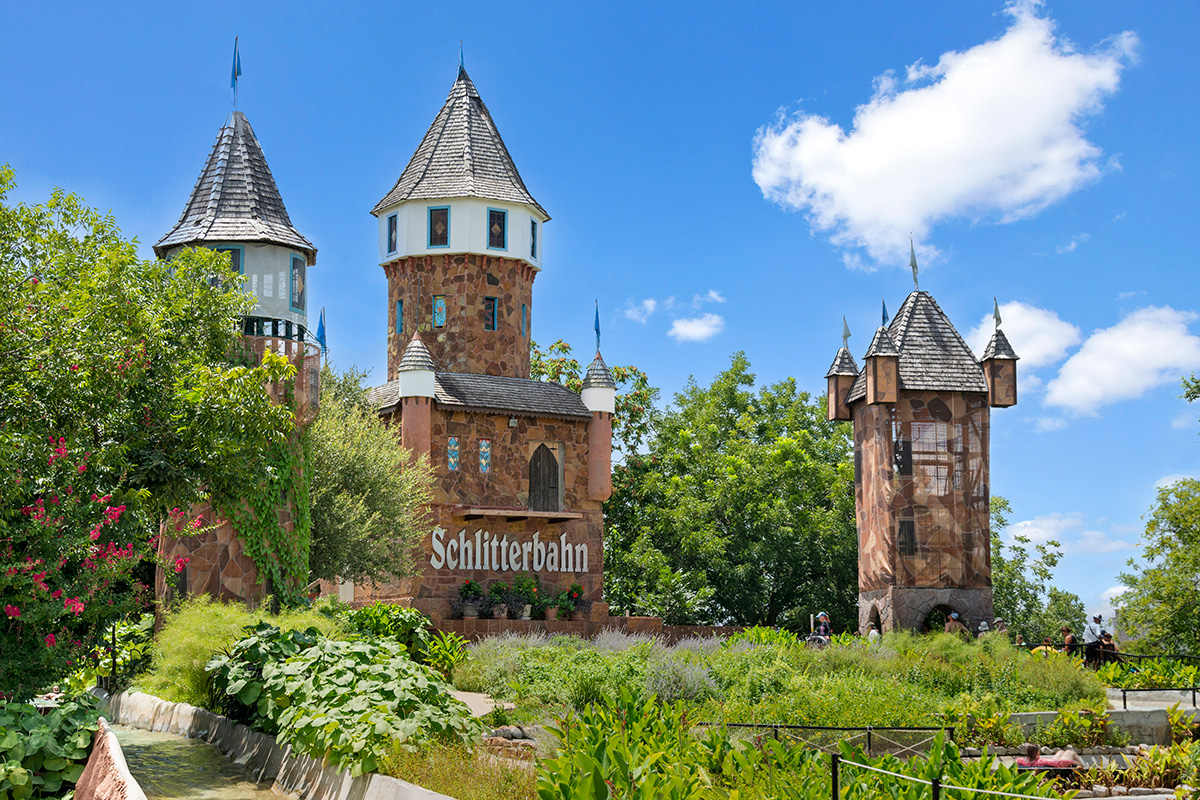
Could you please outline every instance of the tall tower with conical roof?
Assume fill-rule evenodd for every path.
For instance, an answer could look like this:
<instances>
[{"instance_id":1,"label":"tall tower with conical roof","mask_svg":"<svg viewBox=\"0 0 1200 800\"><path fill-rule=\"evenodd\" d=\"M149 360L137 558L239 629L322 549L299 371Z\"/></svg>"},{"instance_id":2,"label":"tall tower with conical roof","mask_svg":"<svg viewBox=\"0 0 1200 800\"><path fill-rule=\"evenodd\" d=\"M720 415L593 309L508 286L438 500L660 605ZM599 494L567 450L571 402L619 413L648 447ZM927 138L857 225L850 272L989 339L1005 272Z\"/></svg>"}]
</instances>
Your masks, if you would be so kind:
<instances>
[{"instance_id":1,"label":"tall tower with conical roof","mask_svg":"<svg viewBox=\"0 0 1200 800\"><path fill-rule=\"evenodd\" d=\"M533 282L542 265L542 225L550 218L526 188L486 106L461 64L451 91L398 181L372 211L378 222L380 262L388 281L388 381L370 391L368 396L414 456L427 458L435 476L428 533L415 552L418 575L392 585L341 587L342 597L359 605L377 599L411 604L431 616L438 626L470 636L499 629L496 622L452 619L459 589L467 579L487 586L537 574L543 591L556 593L578 584L591 607L590 619L552 624L579 634L607 623L607 607L602 603L604 503L611 493L611 436L616 386L598 351L578 393L554 381L530 379L530 345Z\"/></svg>"},{"instance_id":2,"label":"tall tower with conical roof","mask_svg":"<svg viewBox=\"0 0 1200 800\"><path fill-rule=\"evenodd\" d=\"M243 339L248 355L259 357L267 349L290 358L297 371L293 386L268 387L277 403L290 396L301 424L311 423L317 410L319 391L320 351L308 328L307 268L315 265L316 248L292 223L261 147L245 115L235 110L224 123L177 224L153 246L157 257L167 259L183 248L204 247L228 254L233 268L245 277L243 288L257 299L254 308L241 320ZM193 512L209 523L197 536L175 537L164 528L159 547L165 556L190 559L180 576L184 592L210 594L217 599L257 602L269 592L283 589L267 586L229 519L219 519L208 505L194 507ZM293 500L285 499L276 511L283 526L295 525ZM161 598L168 590L161 574L156 581L156 591Z\"/></svg>"},{"instance_id":3,"label":"tall tower with conical roof","mask_svg":"<svg viewBox=\"0 0 1200 800\"><path fill-rule=\"evenodd\" d=\"M913 291L888 326L877 329L860 372L846 348L840 349L828 374L828 419L853 419L856 513L859 541L859 622L862 629L873 622L879 630L920 630L926 625L938 625L952 612L973 623L993 618L989 525L989 409L1016 403L1016 356L999 328L980 363L928 291Z\"/></svg>"},{"instance_id":4,"label":"tall tower with conical roof","mask_svg":"<svg viewBox=\"0 0 1200 800\"><path fill-rule=\"evenodd\" d=\"M389 284L388 379L395 379L404 347L413 333L420 330L436 364L449 371L529 377L529 336L532 314L532 285L542 263L542 225L550 219L525 186L492 117L464 68L460 67L448 97L394 186L371 211L378 220L380 260Z\"/></svg>"}]
</instances>

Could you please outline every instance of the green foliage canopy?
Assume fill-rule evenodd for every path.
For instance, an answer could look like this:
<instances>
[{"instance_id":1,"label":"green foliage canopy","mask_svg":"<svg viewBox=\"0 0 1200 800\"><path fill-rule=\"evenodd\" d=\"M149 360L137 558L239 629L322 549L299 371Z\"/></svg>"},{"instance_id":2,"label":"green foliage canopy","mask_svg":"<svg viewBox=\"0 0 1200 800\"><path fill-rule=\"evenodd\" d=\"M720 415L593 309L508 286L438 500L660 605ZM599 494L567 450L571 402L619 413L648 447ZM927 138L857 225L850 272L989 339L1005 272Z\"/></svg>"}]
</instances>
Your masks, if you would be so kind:
<instances>
[{"instance_id":1,"label":"green foliage canopy","mask_svg":"<svg viewBox=\"0 0 1200 800\"><path fill-rule=\"evenodd\" d=\"M433 480L426 455L411 461L409 452L401 446L396 431L388 428L369 405L362 384L365 374L353 368L341 374L327 364L322 371L321 403L317 419L309 431L309 456L313 477L311 492L312 541L309 562L312 578L330 580L340 578L357 582L378 582L411 574L413 550L427 530L424 512L430 500Z\"/></svg>"},{"instance_id":2,"label":"green foliage canopy","mask_svg":"<svg viewBox=\"0 0 1200 800\"><path fill-rule=\"evenodd\" d=\"M1032 550L1035 555L1031 557L1029 538L1018 533L1013 533L1013 545L1005 545L1002 532L1009 527L1010 503L1002 496L992 496L990 502L991 557L994 615L1003 619L1012 634L1020 633L1028 643L1041 643L1047 636L1055 643L1062 643L1061 626L1068 625L1079 635L1085 622L1085 611L1081 599L1075 594L1053 586L1053 570L1061 557L1060 544L1053 540L1035 545Z\"/></svg>"},{"instance_id":3,"label":"green foliage canopy","mask_svg":"<svg viewBox=\"0 0 1200 800\"><path fill-rule=\"evenodd\" d=\"M1120 581L1127 589L1118 600L1122 630L1144 642L1145 649L1161 653L1200 654L1200 479L1183 479L1160 489L1145 529L1141 563L1130 560L1129 571L1121 574Z\"/></svg>"},{"instance_id":4,"label":"green foliage canopy","mask_svg":"<svg viewBox=\"0 0 1200 800\"><path fill-rule=\"evenodd\" d=\"M668 624L704 623L763 624L807 627L808 614L826 609L838 627L857 626L857 558L849 428L825 420L824 402L798 390L792 378L756 392L745 354L736 353L729 367L704 388L692 380L667 411L650 413L646 452L626 453L625 463L615 466L613 496L606 504L606 600L617 609L663 617Z\"/></svg>"},{"instance_id":5,"label":"green foliage canopy","mask_svg":"<svg viewBox=\"0 0 1200 800\"><path fill-rule=\"evenodd\" d=\"M77 197L56 191L45 205L8 205L4 201L14 185L14 172L5 165L0 173L0 691L23 696L62 677L68 663L93 646L96 632L143 604L147 591L134 572L150 556L159 520L203 497L203 491L253 485L270 477L265 450L288 437L294 421L290 409L273 405L263 385L290 377L291 365L270 354L259 367L232 367L227 359L238 343L236 322L252 301L240 291L240 279L218 253L189 250L168 263L138 260L134 243L123 239L112 218L85 207Z\"/></svg>"}]
</instances>

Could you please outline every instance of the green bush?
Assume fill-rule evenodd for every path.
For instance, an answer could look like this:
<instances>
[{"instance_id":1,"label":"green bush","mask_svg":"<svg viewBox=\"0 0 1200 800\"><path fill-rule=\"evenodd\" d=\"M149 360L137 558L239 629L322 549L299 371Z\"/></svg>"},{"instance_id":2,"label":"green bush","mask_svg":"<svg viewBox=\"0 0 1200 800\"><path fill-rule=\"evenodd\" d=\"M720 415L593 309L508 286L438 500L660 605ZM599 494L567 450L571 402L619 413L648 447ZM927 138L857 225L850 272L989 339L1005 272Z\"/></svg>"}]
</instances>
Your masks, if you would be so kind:
<instances>
[{"instance_id":1,"label":"green bush","mask_svg":"<svg viewBox=\"0 0 1200 800\"><path fill-rule=\"evenodd\" d=\"M284 632L268 623L261 623L243 630L247 636L234 644L228 651L215 655L206 666L206 671L211 675L214 699L213 710L235 721L270 734L278 733L269 703L269 697L264 691L263 669L270 663L281 663L316 644L320 634L315 628L299 631Z\"/></svg>"},{"instance_id":2,"label":"green bush","mask_svg":"<svg viewBox=\"0 0 1200 800\"><path fill-rule=\"evenodd\" d=\"M316 610L285 611L275 616L262 609L250 609L239 604L218 603L205 595L187 599L167 613L163 628L159 633L153 646L149 671L133 681L136 688L171 702L183 702L211 709L215 701L205 667L213 656L227 650L244 637L244 628L266 621L284 630L303 630L314 626L325 636L337 636L342 630L337 620Z\"/></svg>"},{"instance_id":3,"label":"green bush","mask_svg":"<svg viewBox=\"0 0 1200 800\"><path fill-rule=\"evenodd\" d=\"M414 608L381 602L376 602L350 614L349 621L354 630L375 638L390 637L395 639L406 648L410 657L420 661L432 639L429 629L431 622L426 615Z\"/></svg>"},{"instance_id":4,"label":"green bush","mask_svg":"<svg viewBox=\"0 0 1200 800\"><path fill-rule=\"evenodd\" d=\"M387 637L377 642L349 642L324 639L282 662L270 661L263 667L263 693L257 700L259 712L265 712L278 728L278 741L317 759L325 758L340 770L349 768L353 775L376 771L382 760L400 743L415 745L430 742L468 742L478 737L484 727L430 668L414 663L402 646Z\"/></svg>"},{"instance_id":5,"label":"green bush","mask_svg":"<svg viewBox=\"0 0 1200 800\"><path fill-rule=\"evenodd\" d=\"M28 704L0 702L0 800L21 800L41 798L59 798L70 794L66 787L73 786L83 772L98 727L99 709L95 699L89 695L66 701L43 715L43 710Z\"/></svg>"}]
</instances>

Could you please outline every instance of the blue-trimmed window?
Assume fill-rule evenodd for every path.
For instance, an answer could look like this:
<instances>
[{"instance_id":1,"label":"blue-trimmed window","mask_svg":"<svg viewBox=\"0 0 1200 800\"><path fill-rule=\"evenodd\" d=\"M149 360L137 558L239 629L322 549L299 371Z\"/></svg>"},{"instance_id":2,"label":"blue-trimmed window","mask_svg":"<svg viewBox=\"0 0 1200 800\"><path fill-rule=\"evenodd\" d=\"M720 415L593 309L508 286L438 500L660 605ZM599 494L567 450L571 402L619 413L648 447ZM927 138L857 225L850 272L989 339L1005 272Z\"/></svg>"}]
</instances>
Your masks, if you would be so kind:
<instances>
[{"instance_id":1,"label":"blue-trimmed window","mask_svg":"<svg viewBox=\"0 0 1200 800\"><path fill-rule=\"evenodd\" d=\"M392 254L396 253L398 249L398 214L392 214L387 217L387 253Z\"/></svg>"},{"instance_id":2,"label":"blue-trimmed window","mask_svg":"<svg viewBox=\"0 0 1200 800\"><path fill-rule=\"evenodd\" d=\"M395 307L395 333L399 335L404 332L404 322L403 311L404 307L403 300L397 300Z\"/></svg>"},{"instance_id":3,"label":"blue-trimmed window","mask_svg":"<svg viewBox=\"0 0 1200 800\"><path fill-rule=\"evenodd\" d=\"M456 436L449 436L447 443L447 466L449 471L458 471L459 467L459 438Z\"/></svg>"},{"instance_id":4,"label":"blue-trimmed window","mask_svg":"<svg viewBox=\"0 0 1200 800\"><path fill-rule=\"evenodd\" d=\"M531 218L530 241L531 242L530 255L531 259L537 259L538 255L538 244L537 239L538 227L536 218Z\"/></svg>"},{"instance_id":5,"label":"blue-trimmed window","mask_svg":"<svg viewBox=\"0 0 1200 800\"><path fill-rule=\"evenodd\" d=\"M521 308L520 331L521 336L526 336L527 316L527 304L522 304Z\"/></svg>"},{"instance_id":6,"label":"blue-trimmed window","mask_svg":"<svg viewBox=\"0 0 1200 800\"><path fill-rule=\"evenodd\" d=\"M446 323L447 313L447 303L444 295L435 295L432 299L432 327L437 328L444 327Z\"/></svg>"},{"instance_id":7,"label":"blue-trimmed window","mask_svg":"<svg viewBox=\"0 0 1200 800\"><path fill-rule=\"evenodd\" d=\"M290 282L290 298L291 310L299 312L305 312L306 292L306 261L302 258L293 256L291 261Z\"/></svg>"},{"instance_id":8,"label":"blue-trimmed window","mask_svg":"<svg viewBox=\"0 0 1200 800\"><path fill-rule=\"evenodd\" d=\"M245 275L244 262L244 248L241 246L221 246L213 249L219 253L228 253L230 260L230 264L234 272ZM217 286L221 282L214 276L210 278L210 285Z\"/></svg>"},{"instance_id":9,"label":"blue-trimmed window","mask_svg":"<svg viewBox=\"0 0 1200 800\"><path fill-rule=\"evenodd\" d=\"M486 474L490 472L491 460L491 445L492 443L490 439L479 439L479 454L480 472Z\"/></svg>"},{"instance_id":10,"label":"blue-trimmed window","mask_svg":"<svg viewBox=\"0 0 1200 800\"><path fill-rule=\"evenodd\" d=\"M432 248L449 247L450 237L450 207L428 207L428 224L427 247Z\"/></svg>"},{"instance_id":11,"label":"blue-trimmed window","mask_svg":"<svg viewBox=\"0 0 1200 800\"><path fill-rule=\"evenodd\" d=\"M493 331L497 330L497 313L498 299L495 297L484 297L484 329L488 331Z\"/></svg>"},{"instance_id":12,"label":"blue-trimmed window","mask_svg":"<svg viewBox=\"0 0 1200 800\"><path fill-rule=\"evenodd\" d=\"M488 249L507 250L507 210L488 208L488 231Z\"/></svg>"}]
</instances>

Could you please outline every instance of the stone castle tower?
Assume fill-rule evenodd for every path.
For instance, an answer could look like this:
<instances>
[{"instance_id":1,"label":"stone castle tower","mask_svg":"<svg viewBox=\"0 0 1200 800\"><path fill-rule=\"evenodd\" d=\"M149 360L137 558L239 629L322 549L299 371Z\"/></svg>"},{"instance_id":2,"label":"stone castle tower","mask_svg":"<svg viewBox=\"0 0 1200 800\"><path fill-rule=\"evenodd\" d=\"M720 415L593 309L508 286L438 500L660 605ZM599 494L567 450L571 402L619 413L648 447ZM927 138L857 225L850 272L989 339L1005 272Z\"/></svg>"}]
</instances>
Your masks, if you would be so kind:
<instances>
[{"instance_id":1,"label":"stone castle tower","mask_svg":"<svg viewBox=\"0 0 1200 800\"><path fill-rule=\"evenodd\" d=\"M157 257L167 259L186 247L206 247L228 254L233 268L245 276L244 289L256 297L256 305L242 321L243 340L249 355L260 357L267 348L289 358L297 368L293 395L301 423L312 422L318 403L320 351L308 328L307 268L315 265L316 249L292 224L261 147L245 115L235 110L222 128L177 224L153 246ZM185 592L209 594L218 599L256 601L270 590L259 582L256 566L244 552L235 530L227 522L195 536L173 538L163 535L160 546L164 555L191 559L181 575L181 587ZM211 508L204 506L193 509L209 525L215 521ZM285 386L268 387L278 403L284 398ZM155 586L159 597L167 590L160 574ZM285 525L291 525L291 508L280 510Z\"/></svg>"},{"instance_id":2,"label":"stone castle tower","mask_svg":"<svg viewBox=\"0 0 1200 800\"><path fill-rule=\"evenodd\" d=\"M872 621L880 631L917 630L955 611L966 621L993 620L989 525L989 408L1016 404L1016 356L998 325L981 361L974 355L929 293L914 290L887 327L879 327L866 353L861 373L845 345L840 349L828 373L828 419L853 420L856 514L859 542L859 623L862 630Z\"/></svg>"},{"instance_id":3,"label":"stone castle tower","mask_svg":"<svg viewBox=\"0 0 1200 800\"><path fill-rule=\"evenodd\" d=\"M537 574L549 592L580 582L586 599L600 601L602 590L603 502L611 493L611 428L616 389L599 351L588 370L581 396L556 383L529 379L533 283L542 268L543 226L550 218L526 188L489 112L461 65L450 93L398 181L371 212L378 220L379 262L388 280L387 383L371 390L369 398L396 427L406 448L428 457L436 477L429 532L417 555L418 577L388 587L342 586L342 598L360 604L379 598L413 604L439 623L450 614L450 604L463 580L511 582L516 575Z\"/></svg>"}]
</instances>

